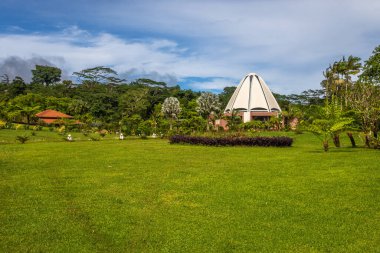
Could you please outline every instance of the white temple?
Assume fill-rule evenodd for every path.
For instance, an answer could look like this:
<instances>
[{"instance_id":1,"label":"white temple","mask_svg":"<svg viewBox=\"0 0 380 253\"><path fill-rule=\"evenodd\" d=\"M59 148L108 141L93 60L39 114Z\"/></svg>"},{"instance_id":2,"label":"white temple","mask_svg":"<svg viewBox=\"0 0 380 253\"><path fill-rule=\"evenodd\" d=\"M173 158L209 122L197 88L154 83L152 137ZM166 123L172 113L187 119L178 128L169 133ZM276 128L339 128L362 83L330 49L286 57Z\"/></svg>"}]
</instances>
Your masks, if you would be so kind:
<instances>
[{"instance_id":1,"label":"white temple","mask_svg":"<svg viewBox=\"0 0 380 253\"><path fill-rule=\"evenodd\" d=\"M278 116L278 113L282 111L275 98L263 79L255 73L250 73L243 78L230 99L225 109L224 114L230 114L233 112L237 112L242 118L244 122L248 122L254 119L264 119L273 116Z\"/></svg>"}]
</instances>

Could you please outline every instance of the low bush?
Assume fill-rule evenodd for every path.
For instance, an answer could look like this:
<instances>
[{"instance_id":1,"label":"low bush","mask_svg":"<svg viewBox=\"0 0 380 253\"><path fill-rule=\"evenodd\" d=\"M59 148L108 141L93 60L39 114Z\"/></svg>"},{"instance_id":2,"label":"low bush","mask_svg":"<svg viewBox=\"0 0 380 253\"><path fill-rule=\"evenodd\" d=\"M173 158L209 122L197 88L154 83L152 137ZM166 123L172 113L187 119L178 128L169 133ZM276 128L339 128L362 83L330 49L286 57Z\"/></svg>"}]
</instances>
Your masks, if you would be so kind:
<instances>
[{"instance_id":1,"label":"low bush","mask_svg":"<svg viewBox=\"0 0 380 253\"><path fill-rule=\"evenodd\" d=\"M82 134L87 137L91 132L88 130L82 130Z\"/></svg>"},{"instance_id":2,"label":"low bush","mask_svg":"<svg viewBox=\"0 0 380 253\"><path fill-rule=\"evenodd\" d=\"M35 131L41 131L42 130L42 126L40 125L37 125L33 126L32 130Z\"/></svg>"},{"instance_id":3,"label":"low bush","mask_svg":"<svg viewBox=\"0 0 380 253\"><path fill-rule=\"evenodd\" d=\"M278 147L288 147L292 145L293 139L289 137L206 137L196 136L178 135L174 135L169 138L170 144L180 143L184 143L197 145L218 146L262 146L267 147L271 146Z\"/></svg>"},{"instance_id":4,"label":"low bush","mask_svg":"<svg viewBox=\"0 0 380 253\"><path fill-rule=\"evenodd\" d=\"M18 135L20 136L16 136L16 140L20 142L22 144L23 144L30 139L29 138L29 137L25 135Z\"/></svg>"},{"instance_id":5,"label":"low bush","mask_svg":"<svg viewBox=\"0 0 380 253\"><path fill-rule=\"evenodd\" d=\"M94 141L100 141L100 137L98 136L92 135L88 137L91 139L89 140Z\"/></svg>"},{"instance_id":6,"label":"low bush","mask_svg":"<svg viewBox=\"0 0 380 253\"><path fill-rule=\"evenodd\" d=\"M372 138L370 141L370 146L375 149L380 149L380 139Z\"/></svg>"},{"instance_id":7,"label":"low bush","mask_svg":"<svg viewBox=\"0 0 380 253\"><path fill-rule=\"evenodd\" d=\"M110 133L105 129L104 129L98 132L101 137L104 137L108 134Z\"/></svg>"}]
</instances>

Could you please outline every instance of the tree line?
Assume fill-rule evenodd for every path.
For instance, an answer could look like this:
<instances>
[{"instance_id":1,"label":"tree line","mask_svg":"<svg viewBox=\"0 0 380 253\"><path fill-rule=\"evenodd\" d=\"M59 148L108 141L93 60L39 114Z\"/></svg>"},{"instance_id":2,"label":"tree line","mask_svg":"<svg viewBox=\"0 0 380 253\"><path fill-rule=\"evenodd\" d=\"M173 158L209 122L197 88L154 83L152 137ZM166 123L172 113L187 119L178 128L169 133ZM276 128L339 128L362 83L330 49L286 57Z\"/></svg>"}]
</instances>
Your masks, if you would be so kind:
<instances>
[{"instance_id":1,"label":"tree line","mask_svg":"<svg viewBox=\"0 0 380 253\"><path fill-rule=\"evenodd\" d=\"M238 116L223 116L223 111L236 87L225 87L221 94L204 93L183 89L179 86L169 86L165 83L143 78L129 82L119 77L117 72L111 68L102 66L86 69L72 73L78 81L61 80L62 70L56 67L36 65L32 73L32 79L29 84L17 76L11 81L5 72L0 79L0 120L8 126L14 123L35 124L39 123L35 116L37 112L47 109L54 109L73 116L82 123L79 128L104 129L115 131L121 131L127 134L140 134L165 133L172 131L183 133L201 132L215 129L212 123L215 119L225 117L231 130L241 131L261 128L272 129L279 125L279 120L284 120L284 128L289 128L292 120L296 118L304 128L314 132L326 141L331 137L337 142L339 133L350 127L354 130L362 131L370 143L371 137L376 138L379 129L380 99L380 45L373 52L369 59L362 62L360 58L351 56L332 63L324 70L320 89L304 91L300 94L283 95L274 94L283 111L280 119L273 119L266 122L252 122L243 124Z\"/></svg>"}]
</instances>

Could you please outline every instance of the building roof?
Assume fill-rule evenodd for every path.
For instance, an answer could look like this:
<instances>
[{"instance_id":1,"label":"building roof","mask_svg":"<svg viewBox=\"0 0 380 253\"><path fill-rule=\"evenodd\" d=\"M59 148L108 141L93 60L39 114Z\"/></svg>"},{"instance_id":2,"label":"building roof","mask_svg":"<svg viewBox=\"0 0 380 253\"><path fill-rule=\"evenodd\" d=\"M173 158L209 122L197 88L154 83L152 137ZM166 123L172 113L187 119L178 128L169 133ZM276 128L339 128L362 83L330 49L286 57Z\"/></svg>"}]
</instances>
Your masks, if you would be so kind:
<instances>
[{"instance_id":1,"label":"building roof","mask_svg":"<svg viewBox=\"0 0 380 253\"><path fill-rule=\"evenodd\" d=\"M249 73L243 78L230 99L225 110L226 113L232 112L233 110L237 111L254 112L281 112L281 109L269 88L261 77L254 73Z\"/></svg>"},{"instance_id":2,"label":"building roof","mask_svg":"<svg viewBox=\"0 0 380 253\"><path fill-rule=\"evenodd\" d=\"M36 114L37 117L40 118L58 119L64 118L68 118L70 119L74 117L54 110L50 110L50 109Z\"/></svg>"}]
</instances>

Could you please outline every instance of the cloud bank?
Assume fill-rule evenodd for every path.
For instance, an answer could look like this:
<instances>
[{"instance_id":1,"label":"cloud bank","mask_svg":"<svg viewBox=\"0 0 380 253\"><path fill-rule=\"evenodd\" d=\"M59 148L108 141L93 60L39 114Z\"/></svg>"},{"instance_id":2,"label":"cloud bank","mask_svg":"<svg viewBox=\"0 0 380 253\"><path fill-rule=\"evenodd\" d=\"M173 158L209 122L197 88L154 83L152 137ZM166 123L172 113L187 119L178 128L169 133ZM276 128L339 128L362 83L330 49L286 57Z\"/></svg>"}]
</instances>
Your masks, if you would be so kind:
<instances>
[{"instance_id":1,"label":"cloud bank","mask_svg":"<svg viewBox=\"0 0 380 253\"><path fill-rule=\"evenodd\" d=\"M129 80L140 77L152 78L173 84L177 82L185 87L201 90L219 90L226 86L236 85L246 73L255 72L262 76L275 92L285 93L300 92L310 88L317 89L323 77L321 72L332 62L350 54L366 59L375 46L379 44L380 30L380 2L371 0L355 1L346 0L328 1L281 1L277 0L261 1L199 1L172 1L168 0L156 1L99 1L95 4L82 0L69 5L54 0L47 4L37 0L22 6L31 11L30 15L57 25L49 30L31 30L22 23L11 23L0 35L0 58L3 64L8 57L16 56L27 61L38 57L64 69L67 74L89 67L100 65L112 67ZM52 15L52 7L60 10ZM65 13L72 13L68 17Z\"/></svg>"}]
</instances>

